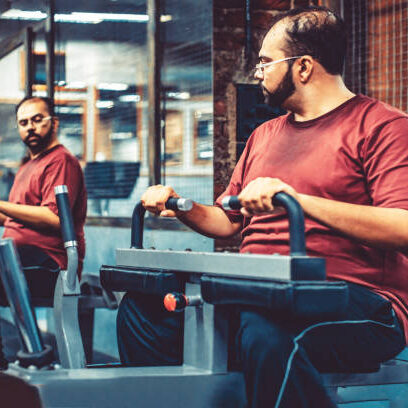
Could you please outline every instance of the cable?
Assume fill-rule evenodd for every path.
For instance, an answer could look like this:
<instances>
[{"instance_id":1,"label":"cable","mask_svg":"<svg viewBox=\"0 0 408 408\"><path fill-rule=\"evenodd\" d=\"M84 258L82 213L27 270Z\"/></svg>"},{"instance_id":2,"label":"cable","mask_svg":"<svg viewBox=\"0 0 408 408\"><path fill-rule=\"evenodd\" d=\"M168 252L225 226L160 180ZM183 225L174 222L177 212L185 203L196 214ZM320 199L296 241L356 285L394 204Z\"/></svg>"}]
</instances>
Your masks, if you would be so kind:
<instances>
[{"instance_id":1,"label":"cable","mask_svg":"<svg viewBox=\"0 0 408 408\"><path fill-rule=\"evenodd\" d=\"M288 360L284 378L275 404L274 408L279 408L283 395L284 391L286 387L289 376L292 363L295 355L299 348L298 341L302 339L308 332L315 328L324 326L340 324L361 324L370 323L382 326L388 328L395 328L395 324L390 325L372 320L362 320L360 321L347 320L343 321L335 321L318 323L308 327L304 330L293 340L295 345L290 355ZM394 310L393 315L394 317Z\"/></svg>"}]
</instances>

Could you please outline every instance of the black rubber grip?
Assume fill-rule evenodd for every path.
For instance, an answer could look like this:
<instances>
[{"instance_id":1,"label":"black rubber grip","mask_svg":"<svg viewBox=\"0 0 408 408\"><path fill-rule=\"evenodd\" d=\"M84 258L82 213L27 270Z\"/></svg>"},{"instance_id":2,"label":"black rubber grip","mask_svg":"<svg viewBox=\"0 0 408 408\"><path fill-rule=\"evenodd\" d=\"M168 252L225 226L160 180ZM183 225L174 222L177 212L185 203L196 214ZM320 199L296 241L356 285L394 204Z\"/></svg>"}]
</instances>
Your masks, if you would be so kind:
<instances>
[{"instance_id":1,"label":"black rubber grip","mask_svg":"<svg viewBox=\"0 0 408 408\"><path fill-rule=\"evenodd\" d=\"M297 200L291 196L283 192L279 192L273 197L272 202L274 206L280 206L284 207L288 214L290 235L290 247L291 255L306 255L304 218L303 211ZM237 196L230 196L228 200L225 200L225 204L231 209L240 209L242 206Z\"/></svg>"},{"instance_id":2,"label":"black rubber grip","mask_svg":"<svg viewBox=\"0 0 408 408\"><path fill-rule=\"evenodd\" d=\"M142 249L143 247L143 234L144 216L146 211L141 201L139 201L136 205L133 211L132 217L131 232L131 248ZM166 209L174 210L175 211L179 210L178 203L181 198L176 198L172 197L174 198L169 198L165 204Z\"/></svg>"},{"instance_id":3,"label":"black rubber grip","mask_svg":"<svg viewBox=\"0 0 408 408\"><path fill-rule=\"evenodd\" d=\"M228 205L230 209L237 210L241 209L242 206L238 198L238 196L230 196L228 201Z\"/></svg>"},{"instance_id":4,"label":"black rubber grip","mask_svg":"<svg viewBox=\"0 0 408 408\"><path fill-rule=\"evenodd\" d=\"M75 231L72 216L67 189L66 186L57 186L55 190L56 197L56 201L58 209L61 227L61 230L64 243L76 241Z\"/></svg>"},{"instance_id":5,"label":"black rubber grip","mask_svg":"<svg viewBox=\"0 0 408 408\"><path fill-rule=\"evenodd\" d=\"M172 210L176 211L179 210L178 206L177 204L179 199L177 198L169 198L165 205L166 209Z\"/></svg>"}]
</instances>

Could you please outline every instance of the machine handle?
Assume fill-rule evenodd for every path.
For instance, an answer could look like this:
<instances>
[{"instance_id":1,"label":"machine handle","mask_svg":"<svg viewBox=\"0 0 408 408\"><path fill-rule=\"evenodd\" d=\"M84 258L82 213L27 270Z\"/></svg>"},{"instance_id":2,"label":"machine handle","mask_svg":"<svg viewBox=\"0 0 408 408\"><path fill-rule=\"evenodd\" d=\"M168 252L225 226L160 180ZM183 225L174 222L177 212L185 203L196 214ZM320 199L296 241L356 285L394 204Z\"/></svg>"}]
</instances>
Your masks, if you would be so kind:
<instances>
[{"instance_id":1,"label":"machine handle","mask_svg":"<svg viewBox=\"0 0 408 408\"><path fill-rule=\"evenodd\" d=\"M291 196L283 192L278 192L272 199L273 206L280 206L284 207L288 214L289 221L290 243L290 254L293 256L306 256L305 235L304 217L302 208L297 200ZM237 196L225 196L222 201L222 205L224 209L240 209L242 206Z\"/></svg>"},{"instance_id":2,"label":"machine handle","mask_svg":"<svg viewBox=\"0 0 408 408\"><path fill-rule=\"evenodd\" d=\"M59 185L54 188L59 215L62 236L67 255L67 263L66 288L64 288L64 293L67 291L75 293L77 289L78 256L77 244L69 199L67 185Z\"/></svg>"},{"instance_id":3,"label":"machine handle","mask_svg":"<svg viewBox=\"0 0 408 408\"><path fill-rule=\"evenodd\" d=\"M60 185L55 187L54 192L55 190L56 201L59 213L61 228L62 235L65 247L77 246L77 243L75 233L69 201L68 193L68 189L66 185Z\"/></svg>"},{"instance_id":4,"label":"machine handle","mask_svg":"<svg viewBox=\"0 0 408 408\"><path fill-rule=\"evenodd\" d=\"M131 234L131 248L142 249L143 247L143 234L144 216L146 211L141 201L139 201L136 205L133 211L132 217ZM166 209L177 211L187 211L191 210L193 205L193 201L189 199L181 198L175 198L173 197L168 199L168 200L165 204Z\"/></svg>"}]
</instances>

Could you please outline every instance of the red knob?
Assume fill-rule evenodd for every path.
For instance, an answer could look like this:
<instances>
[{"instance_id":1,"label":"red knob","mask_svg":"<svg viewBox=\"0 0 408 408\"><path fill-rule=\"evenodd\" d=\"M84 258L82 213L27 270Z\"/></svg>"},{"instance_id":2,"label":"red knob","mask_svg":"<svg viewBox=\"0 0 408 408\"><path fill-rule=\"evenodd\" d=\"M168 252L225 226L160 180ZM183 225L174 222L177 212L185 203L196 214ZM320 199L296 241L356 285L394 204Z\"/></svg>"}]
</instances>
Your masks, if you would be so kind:
<instances>
[{"instance_id":1,"label":"red knob","mask_svg":"<svg viewBox=\"0 0 408 408\"><path fill-rule=\"evenodd\" d=\"M187 298L184 294L180 293L168 293L164 298L164 306L168 311L173 312L182 311L188 304L188 302Z\"/></svg>"}]
</instances>

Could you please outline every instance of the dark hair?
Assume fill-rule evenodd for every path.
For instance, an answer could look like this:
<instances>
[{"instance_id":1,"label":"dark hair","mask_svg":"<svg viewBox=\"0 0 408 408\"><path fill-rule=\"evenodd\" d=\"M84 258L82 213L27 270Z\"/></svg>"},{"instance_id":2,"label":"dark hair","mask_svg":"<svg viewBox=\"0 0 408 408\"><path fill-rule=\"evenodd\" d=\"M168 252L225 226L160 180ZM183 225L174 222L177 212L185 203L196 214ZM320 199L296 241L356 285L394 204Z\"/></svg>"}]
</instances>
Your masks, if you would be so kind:
<instances>
[{"instance_id":1,"label":"dark hair","mask_svg":"<svg viewBox=\"0 0 408 408\"><path fill-rule=\"evenodd\" d=\"M41 101L45 103L47 107L48 112L52 117L54 115L54 111L53 107L54 105L52 99L46 97L30 96L26 96L16 105L15 112L17 114L19 109L21 105L28 101Z\"/></svg>"},{"instance_id":2,"label":"dark hair","mask_svg":"<svg viewBox=\"0 0 408 408\"><path fill-rule=\"evenodd\" d=\"M289 56L306 55L310 55L316 59L325 69L329 73L334 75L342 73L345 58L347 41L345 24L342 18L328 8L319 6L310 6L303 8L299 8L293 9L278 15L273 22L271 28L277 23L284 19L290 20L286 27L286 44L282 49Z\"/></svg>"}]
</instances>

